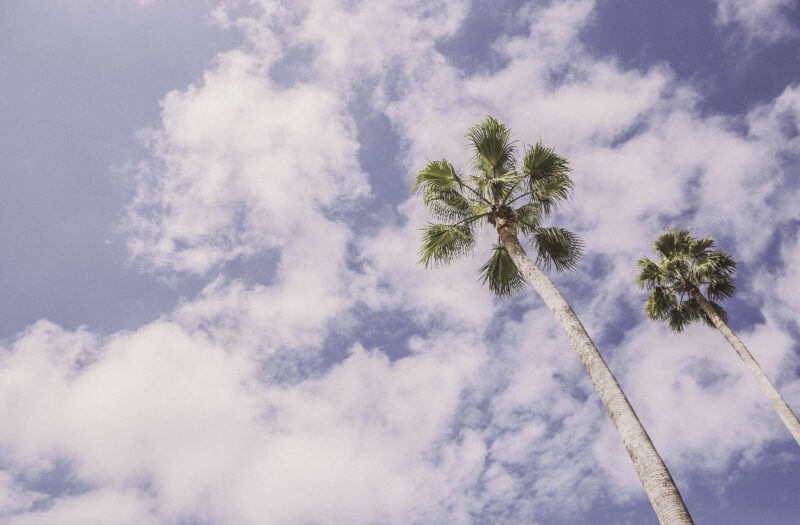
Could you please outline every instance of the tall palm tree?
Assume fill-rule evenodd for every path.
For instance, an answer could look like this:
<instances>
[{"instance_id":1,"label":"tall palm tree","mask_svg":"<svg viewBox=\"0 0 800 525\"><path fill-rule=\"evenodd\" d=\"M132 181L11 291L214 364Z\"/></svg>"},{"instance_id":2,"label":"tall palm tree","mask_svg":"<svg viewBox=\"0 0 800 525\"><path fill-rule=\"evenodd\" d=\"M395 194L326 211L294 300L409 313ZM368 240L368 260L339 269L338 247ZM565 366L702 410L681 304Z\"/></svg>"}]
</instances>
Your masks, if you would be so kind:
<instances>
[{"instance_id":1,"label":"tall palm tree","mask_svg":"<svg viewBox=\"0 0 800 525\"><path fill-rule=\"evenodd\" d=\"M499 235L489 258L479 271L483 281L498 297L507 297L521 291L530 284L552 312L578 354L621 437L660 522L664 524L689 524L693 523L675 483L617 381L571 307L542 269L571 270L576 267L582 252L582 243L576 235L562 228L544 226L543 221L560 205L568 200L573 185L567 159L539 143L526 147L518 167L516 146L510 130L501 121L488 117L468 130L467 137L472 156L471 175L462 174L446 160L431 161L416 176L412 192L419 194L430 213L440 222L425 226L420 254L424 266L447 264L459 257L471 254L475 246L477 229L485 223L491 224ZM535 254L535 262L528 257L518 237L526 239Z\"/></svg>"},{"instance_id":2,"label":"tall palm tree","mask_svg":"<svg viewBox=\"0 0 800 525\"><path fill-rule=\"evenodd\" d=\"M727 313L718 301L731 297L735 291L734 273L737 263L732 256L721 250L714 250L714 239L709 237L698 239L693 237L688 229L680 228L674 231L670 230L657 237L654 246L659 256L659 263L644 257L638 261L641 271L637 277L637 281L641 287L649 290L645 308L646 315L652 320L666 321L672 331L679 332L694 321L702 321L720 331L744 362L773 406L775 410L796 441L800 444L800 422L743 343L727 324Z\"/></svg>"}]
</instances>

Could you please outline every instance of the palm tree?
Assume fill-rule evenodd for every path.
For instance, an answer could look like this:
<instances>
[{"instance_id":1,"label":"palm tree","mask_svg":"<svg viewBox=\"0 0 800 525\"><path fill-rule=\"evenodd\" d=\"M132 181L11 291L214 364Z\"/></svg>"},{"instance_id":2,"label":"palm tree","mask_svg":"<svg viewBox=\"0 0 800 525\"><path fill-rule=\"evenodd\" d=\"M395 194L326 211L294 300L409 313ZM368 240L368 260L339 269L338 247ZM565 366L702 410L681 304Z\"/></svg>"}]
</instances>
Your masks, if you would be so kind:
<instances>
[{"instance_id":1,"label":"palm tree","mask_svg":"<svg viewBox=\"0 0 800 525\"><path fill-rule=\"evenodd\" d=\"M731 297L735 291L734 273L737 263L732 256L721 250L714 250L714 239L709 237L698 239L693 237L688 229L680 228L674 231L670 230L657 237L654 246L660 258L658 263L644 257L638 261L641 271L637 277L638 284L649 291L645 309L646 315L652 320L667 321L670 329L675 332L680 332L688 325L696 321L702 321L720 331L744 362L773 406L775 410L796 441L800 444L800 422L743 343L727 324L728 315L718 301ZM705 288L705 297L700 288Z\"/></svg>"},{"instance_id":2,"label":"palm tree","mask_svg":"<svg viewBox=\"0 0 800 525\"><path fill-rule=\"evenodd\" d=\"M508 297L531 285L551 311L574 347L621 437L660 522L664 524L689 524L693 523L675 483L617 381L571 307L542 269L563 271L575 269L584 246L576 235L562 228L543 226L543 220L568 199L573 186L567 159L539 143L525 148L520 167L517 166L516 147L510 130L501 121L488 117L468 130L467 137L472 154L472 175L463 175L446 160L431 161L416 176L411 192L421 195L428 210L441 223L430 223L425 227L420 254L424 266L447 264L459 257L471 254L475 246L477 229L485 223L491 224L499 235L489 258L479 271L483 281L498 297ZM527 241L536 255L535 263L528 257L520 242L518 234Z\"/></svg>"}]
</instances>

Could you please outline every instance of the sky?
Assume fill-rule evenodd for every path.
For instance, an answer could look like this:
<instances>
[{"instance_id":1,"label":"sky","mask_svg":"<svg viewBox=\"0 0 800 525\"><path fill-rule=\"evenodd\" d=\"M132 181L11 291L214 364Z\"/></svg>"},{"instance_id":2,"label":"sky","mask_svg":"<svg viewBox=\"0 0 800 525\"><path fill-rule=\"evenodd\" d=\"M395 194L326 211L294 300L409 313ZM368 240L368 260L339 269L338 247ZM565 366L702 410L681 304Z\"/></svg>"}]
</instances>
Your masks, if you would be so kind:
<instances>
[{"instance_id":1,"label":"sky","mask_svg":"<svg viewBox=\"0 0 800 525\"><path fill-rule=\"evenodd\" d=\"M575 195L551 220L581 235L587 250L577 271L551 275L596 342L675 479L696 524L794 524L800 514L800 451L739 358L718 332L698 324L677 335L643 317L636 262L666 228L685 225L739 259L736 296L726 302L732 325L796 413L800 406L800 268L800 52L800 4L791 0L531 0L299 0L291 3L262 0L30 0L0 3L0 269L0 521L12 525L487 524L654 524L658 522L616 432L574 351L541 300L530 289L508 301L493 298L476 273L492 244L493 232L483 230L475 257L428 271L418 263L419 230L430 218L409 191L415 173L435 158L469 169L465 130L489 114L505 121L521 146L540 141L570 159Z\"/></svg>"}]
</instances>

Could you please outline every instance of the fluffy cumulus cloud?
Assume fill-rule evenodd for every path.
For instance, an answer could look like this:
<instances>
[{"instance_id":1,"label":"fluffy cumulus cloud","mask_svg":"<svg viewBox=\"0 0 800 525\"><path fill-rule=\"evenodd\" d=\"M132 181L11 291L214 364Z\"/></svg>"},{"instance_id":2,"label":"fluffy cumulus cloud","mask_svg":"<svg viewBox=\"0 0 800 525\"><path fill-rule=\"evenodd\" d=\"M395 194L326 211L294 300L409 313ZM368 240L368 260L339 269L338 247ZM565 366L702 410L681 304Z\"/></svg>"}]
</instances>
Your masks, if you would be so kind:
<instances>
[{"instance_id":1,"label":"fluffy cumulus cloud","mask_svg":"<svg viewBox=\"0 0 800 525\"><path fill-rule=\"evenodd\" d=\"M291 243L303 243L309 234L307 227L313 223L316 235L326 227L330 236L339 237L336 223L325 215L346 208L367 191L366 181L356 161L358 145L352 120L344 110L342 98L321 86L303 84L287 88L275 87L266 74L271 57L233 51L217 56L217 66L205 73L203 80L185 90L169 92L162 102L162 126L142 132L142 138L154 155L140 166L138 192L130 212L131 251L148 265L202 274L220 263Z\"/></svg>"},{"instance_id":2,"label":"fluffy cumulus cloud","mask_svg":"<svg viewBox=\"0 0 800 525\"><path fill-rule=\"evenodd\" d=\"M218 345L173 321L160 321L136 331L99 341L82 332L66 332L45 321L33 326L3 354L2 415L18 423L4 434L0 447L12 461L4 473L3 511L7 514L43 498L40 510L16 516L8 523L157 523L196 518L222 523L258 523L268 516L271 523L329 520L336 523L371 522L402 516L409 521L436 510L443 501L465 506L450 490L461 483L465 491L480 473L484 455L484 442L467 431L454 441L445 439L466 382L475 375L484 358L475 340L451 335L418 343L413 356L393 363L382 353L353 346L348 357L322 376L310 377L289 386L259 380L259 368L249 353ZM13 475L26 480L51 471L58 460L72 469L70 482L81 490L52 500L17 488L9 481Z\"/></svg>"},{"instance_id":3,"label":"fluffy cumulus cloud","mask_svg":"<svg viewBox=\"0 0 800 525\"><path fill-rule=\"evenodd\" d=\"M765 306L763 321L743 327L742 335L791 404L800 405L796 347L785 312L798 306L789 291L799 278L789 264L761 271L755 263L770 248L764 225L784 226L797 219L784 171L797 151L797 88L739 117L709 116L697 108L700 95L663 65L645 70L627 69L611 57L595 57L581 45L580 29L591 22L595 4L588 0L529 4L514 15L525 31L492 44L503 65L496 71L464 72L436 46L457 33L470 8L462 1L324 2L275 3L254 1L223 2L212 12L219 23L243 31L245 45L219 55L200 81L163 97L160 123L139 135L148 152L133 174L137 188L124 225L131 252L144 269L178 279L189 273L208 282L202 292L137 330L112 334L69 331L42 320L0 347L0 419L11 422L0 436L0 516L6 523L211 523L570 523L602 498L624 506L645 498L629 460L577 358L546 308L528 294L509 305L493 301L477 281L475 259L424 273L417 264L418 229L427 216L411 198L384 219L362 212L377 178L359 163L358 109L385 114L404 147L401 162L407 173L442 155L465 168L464 129L488 112L506 119L523 142L543 141L571 159L576 182L575 206L555 219L582 234L588 245L586 270L563 282L684 491L693 472L715 472L754 461L765 447L788 437L744 367L718 333L701 326L676 336L640 320L641 294L633 285L636 258L649 253L652 237L679 218L703 233L719 233L756 280L780 279L786 291L776 298L749 288L747 298ZM399 353L364 346L362 337L382 315L407 321ZM274 256L263 283L251 284L225 276L226 263L266 255ZM720 2L720 23L756 17L738 2ZM797 260L797 241L780 253L785 262ZM771 2L752 13L779 13L780 2ZM637 315L623 334L607 328ZM378 221L365 233L359 221ZM493 235L484 231L483 249Z\"/></svg>"},{"instance_id":4,"label":"fluffy cumulus cloud","mask_svg":"<svg viewBox=\"0 0 800 525\"><path fill-rule=\"evenodd\" d=\"M782 153L796 156L800 155L800 86L795 85L788 87L770 103L764 104L752 110L746 118L754 136L767 142L778 151Z\"/></svg>"}]
</instances>

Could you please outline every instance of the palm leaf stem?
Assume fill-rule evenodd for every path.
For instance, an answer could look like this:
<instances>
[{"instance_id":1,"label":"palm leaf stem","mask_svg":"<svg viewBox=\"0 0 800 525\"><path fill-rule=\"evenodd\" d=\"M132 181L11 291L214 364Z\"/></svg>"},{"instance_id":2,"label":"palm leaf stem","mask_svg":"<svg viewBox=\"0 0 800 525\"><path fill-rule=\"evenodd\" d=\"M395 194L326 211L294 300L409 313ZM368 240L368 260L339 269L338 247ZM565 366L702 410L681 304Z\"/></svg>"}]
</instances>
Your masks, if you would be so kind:
<instances>
[{"instance_id":1,"label":"palm leaf stem","mask_svg":"<svg viewBox=\"0 0 800 525\"><path fill-rule=\"evenodd\" d=\"M528 191L518 196L509 202L505 203L508 207L509 206L515 202L520 199L528 196L531 195L530 191Z\"/></svg>"},{"instance_id":2,"label":"palm leaf stem","mask_svg":"<svg viewBox=\"0 0 800 525\"><path fill-rule=\"evenodd\" d=\"M456 179L460 187L468 189L470 191L486 204L493 205L493 203L486 198L479 192L467 184L463 182L459 179Z\"/></svg>"},{"instance_id":3,"label":"palm leaf stem","mask_svg":"<svg viewBox=\"0 0 800 525\"><path fill-rule=\"evenodd\" d=\"M453 224L450 226L458 226L465 223L469 223L489 215L489 213L482 213L484 214L475 215Z\"/></svg>"},{"instance_id":4,"label":"palm leaf stem","mask_svg":"<svg viewBox=\"0 0 800 525\"><path fill-rule=\"evenodd\" d=\"M521 178L520 177L508 191L505 198L501 200L501 204L509 205L510 203L506 202L507 199L512 196L514 191L523 179ZM513 200L516 200L520 198L521 197L518 197Z\"/></svg>"}]
</instances>

